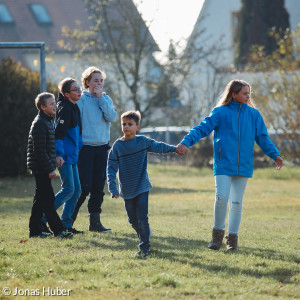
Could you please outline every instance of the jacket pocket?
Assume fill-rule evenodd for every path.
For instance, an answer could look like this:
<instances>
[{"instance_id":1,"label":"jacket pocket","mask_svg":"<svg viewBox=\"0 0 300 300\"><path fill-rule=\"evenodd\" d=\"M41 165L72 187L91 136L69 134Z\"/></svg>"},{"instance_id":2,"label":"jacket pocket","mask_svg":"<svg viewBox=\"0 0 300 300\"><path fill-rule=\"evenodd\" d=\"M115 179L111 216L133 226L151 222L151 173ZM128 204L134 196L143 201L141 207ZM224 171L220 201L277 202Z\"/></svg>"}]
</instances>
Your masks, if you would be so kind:
<instances>
[{"instance_id":1,"label":"jacket pocket","mask_svg":"<svg viewBox=\"0 0 300 300\"><path fill-rule=\"evenodd\" d=\"M221 161L221 147L219 150L219 156L218 167Z\"/></svg>"}]
</instances>

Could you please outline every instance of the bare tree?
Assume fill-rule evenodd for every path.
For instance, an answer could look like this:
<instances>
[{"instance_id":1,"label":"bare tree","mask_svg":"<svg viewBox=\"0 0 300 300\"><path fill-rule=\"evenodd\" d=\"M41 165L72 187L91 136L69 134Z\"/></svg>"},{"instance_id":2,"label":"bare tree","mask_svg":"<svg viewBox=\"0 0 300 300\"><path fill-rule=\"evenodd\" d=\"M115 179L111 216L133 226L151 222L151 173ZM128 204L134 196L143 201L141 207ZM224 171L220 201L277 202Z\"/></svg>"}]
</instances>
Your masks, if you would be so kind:
<instances>
[{"instance_id":1,"label":"bare tree","mask_svg":"<svg viewBox=\"0 0 300 300\"><path fill-rule=\"evenodd\" d=\"M277 145L281 147L286 157L295 162L300 163L299 159L300 153L300 61L299 57L300 49L300 32L290 32L282 38L278 35L274 34L278 45L278 50L273 52L271 55L266 55L263 47L257 47L252 53L252 61L256 61L256 65L248 70L255 71L257 75L256 80L253 85L254 89L255 97L266 119L267 126L275 131ZM293 38L294 44L292 45L289 37Z\"/></svg>"},{"instance_id":2,"label":"bare tree","mask_svg":"<svg viewBox=\"0 0 300 300\"><path fill-rule=\"evenodd\" d=\"M67 27L63 28L64 37L73 39L76 43L78 52L77 57L91 58L91 64L97 61L106 66L110 73L111 90L114 92L118 91L119 95L116 95L119 100L118 105L120 109L130 108L140 110L144 118L148 116L151 110L151 100L154 96L153 91L153 87L159 80L161 71L153 56L153 52L160 50L151 35L148 27L143 20L132 0L85 0L86 5L93 25L92 25L89 31L83 30L79 27L73 30Z\"/></svg>"}]
</instances>

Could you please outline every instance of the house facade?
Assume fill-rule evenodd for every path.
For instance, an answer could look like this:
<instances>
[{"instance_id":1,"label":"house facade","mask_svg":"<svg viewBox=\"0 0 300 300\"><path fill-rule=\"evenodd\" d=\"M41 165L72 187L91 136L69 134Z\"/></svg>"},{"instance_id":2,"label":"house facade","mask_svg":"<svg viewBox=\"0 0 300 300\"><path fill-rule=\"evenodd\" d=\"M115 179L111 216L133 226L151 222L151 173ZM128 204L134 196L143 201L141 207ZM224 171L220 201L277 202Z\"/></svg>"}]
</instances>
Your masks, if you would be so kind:
<instances>
[{"instance_id":1,"label":"house facade","mask_svg":"<svg viewBox=\"0 0 300 300\"><path fill-rule=\"evenodd\" d=\"M94 24L90 17L89 8L85 5L84 0L2 0L0 4L0 42L45 42L46 50L46 70L47 78L55 82L67 76L71 76L79 80L81 71L92 64L97 66L109 73L113 68L107 58L96 53L91 49L86 51L87 54L77 59L75 54L78 52L74 40L65 37L62 32L62 27L67 27L72 30L77 28L88 32ZM0 49L0 59L11 57L18 61L20 61L26 66L34 70L39 70L39 50L28 50ZM159 71L154 67L155 61L152 52L160 50L149 32L148 34L148 42L153 45L149 50L144 62L145 68L150 68L155 77ZM113 1L110 8L108 18L116 20L122 20L119 14L118 5L117 1ZM131 0L126 0L131 7L133 14L140 14ZM148 30L146 26L144 30Z\"/></svg>"},{"instance_id":2,"label":"house facade","mask_svg":"<svg viewBox=\"0 0 300 300\"><path fill-rule=\"evenodd\" d=\"M212 54L199 61L194 64L190 72L189 77L181 97L187 102L193 102L195 109L198 113L195 118L198 119L206 115L216 103L217 99L227 83L234 78L239 78L247 80L251 83L253 78L257 78L258 74L248 73L227 72L221 70L234 70L234 38L238 23L238 17L242 4L242 0L229 0L225 1L217 0L205 0L203 6L192 33L190 37L190 41L195 40L196 46L208 49L212 49ZM300 25L300 1L296 0L284 0L285 7L289 15L290 29L294 32Z\"/></svg>"}]
</instances>

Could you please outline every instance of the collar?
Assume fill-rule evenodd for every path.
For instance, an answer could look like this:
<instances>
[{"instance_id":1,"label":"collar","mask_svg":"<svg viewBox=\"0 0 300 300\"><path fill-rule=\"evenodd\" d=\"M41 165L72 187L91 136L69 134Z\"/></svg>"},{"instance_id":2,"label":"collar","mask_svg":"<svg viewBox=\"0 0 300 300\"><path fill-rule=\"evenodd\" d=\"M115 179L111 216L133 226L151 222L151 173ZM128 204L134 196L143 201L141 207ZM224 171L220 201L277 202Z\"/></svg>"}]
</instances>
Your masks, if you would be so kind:
<instances>
[{"instance_id":1,"label":"collar","mask_svg":"<svg viewBox=\"0 0 300 300\"><path fill-rule=\"evenodd\" d=\"M248 108L248 104L237 102L232 100L228 105L233 108L239 110L239 109L244 110Z\"/></svg>"},{"instance_id":2,"label":"collar","mask_svg":"<svg viewBox=\"0 0 300 300\"><path fill-rule=\"evenodd\" d=\"M41 117L47 119L48 121L52 121L53 120L53 116L50 116L46 114L42 111L40 110L38 113Z\"/></svg>"}]
</instances>

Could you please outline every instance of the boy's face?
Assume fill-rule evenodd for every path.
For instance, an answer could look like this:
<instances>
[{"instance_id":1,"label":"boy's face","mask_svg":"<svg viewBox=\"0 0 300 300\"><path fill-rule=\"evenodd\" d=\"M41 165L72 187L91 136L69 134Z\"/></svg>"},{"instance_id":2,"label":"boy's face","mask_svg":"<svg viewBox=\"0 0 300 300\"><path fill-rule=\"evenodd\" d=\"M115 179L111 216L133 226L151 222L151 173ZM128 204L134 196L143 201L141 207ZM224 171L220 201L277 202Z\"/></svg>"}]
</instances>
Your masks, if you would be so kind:
<instances>
[{"instance_id":1,"label":"boy's face","mask_svg":"<svg viewBox=\"0 0 300 300\"><path fill-rule=\"evenodd\" d=\"M122 118L121 122L122 132L124 133L125 137L125 139L129 139L135 137L136 133L140 128L140 125L137 125L135 121L132 119L126 118Z\"/></svg>"},{"instance_id":2,"label":"boy's face","mask_svg":"<svg viewBox=\"0 0 300 300\"><path fill-rule=\"evenodd\" d=\"M79 99L80 101L82 91L77 82L75 82L71 85L70 90L70 92L69 93L65 93L65 95L70 101L74 103L78 101Z\"/></svg>"},{"instance_id":3,"label":"boy's face","mask_svg":"<svg viewBox=\"0 0 300 300\"><path fill-rule=\"evenodd\" d=\"M46 105L41 105L41 110L46 114L50 116L55 115L56 111L56 103L54 98L52 97L50 97L46 99Z\"/></svg>"},{"instance_id":4,"label":"boy's face","mask_svg":"<svg viewBox=\"0 0 300 300\"><path fill-rule=\"evenodd\" d=\"M91 94L95 94L95 88L98 91L102 90L104 85L104 80L102 76L102 74L98 73L93 73L90 81L87 80L86 83L88 87L88 89Z\"/></svg>"}]
</instances>

